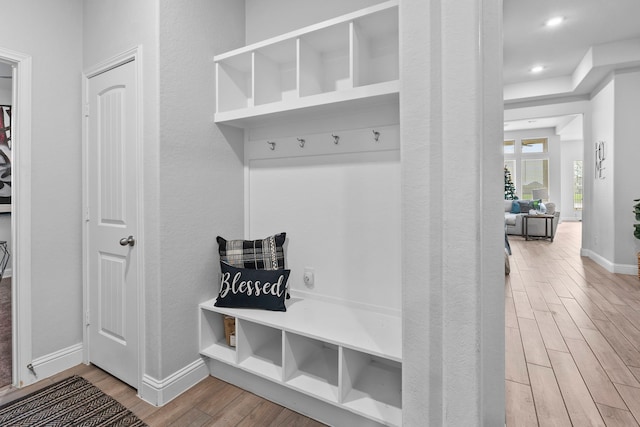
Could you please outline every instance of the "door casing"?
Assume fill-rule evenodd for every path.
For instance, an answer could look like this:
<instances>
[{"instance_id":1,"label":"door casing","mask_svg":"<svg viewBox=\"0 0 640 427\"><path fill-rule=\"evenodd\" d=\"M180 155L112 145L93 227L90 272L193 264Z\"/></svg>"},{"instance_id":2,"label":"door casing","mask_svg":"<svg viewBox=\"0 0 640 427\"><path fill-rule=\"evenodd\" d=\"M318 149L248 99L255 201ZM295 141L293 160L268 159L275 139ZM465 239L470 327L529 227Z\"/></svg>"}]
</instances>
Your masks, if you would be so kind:
<instances>
[{"instance_id":1,"label":"door casing","mask_svg":"<svg viewBox=\"0 0 640 427\"><path fill-rule=\"evenodd\" d=\"M83 122L82 167L83 182L82 186L83 196L83 243L83 311L84 315L83 340L83 363L89 363L89 338L87 321L87 314L89 310L89 229L88 225L89 201L88 157L89 147L88 123L87 110L90 78L129 62L134 62L137 82L136 103L136 114L138 118L136 131L137 135L136 158L137 177L136 182L138 201L138 211L135 220L137 229L136 246L138 253L138 269L137 273L138 293L138 341L139 339L137 389L139 394L141 389L144 371L145 351L145 310L144 297L145 293L144 270L144 258L143 183L144 169L142 148L143 142L143 131L142 120L143 116L142 77L142 46L136 47L111 58L89 69L83 73Z\"/></svg>"},{"instance_id":2,"label":"door casing","mask_svg":"<svg viewBox=\"0 0 640 427\"><path fill-rule=\"evenodd\" d=\"M12 110L12 138L14 143L12 149L12 164L20 164L21 168L15 168L16 173L12 173L12 201L11 234L13 243L11 256L12 276L12 354L13 358L12 377L13 385L19 387L28 385L38 380L27 367L32 361L31 267L31 135L32 87L32 59L30 55L6 49L0 47L0 60L13 65Z\"/></svg>"}]
</instances>

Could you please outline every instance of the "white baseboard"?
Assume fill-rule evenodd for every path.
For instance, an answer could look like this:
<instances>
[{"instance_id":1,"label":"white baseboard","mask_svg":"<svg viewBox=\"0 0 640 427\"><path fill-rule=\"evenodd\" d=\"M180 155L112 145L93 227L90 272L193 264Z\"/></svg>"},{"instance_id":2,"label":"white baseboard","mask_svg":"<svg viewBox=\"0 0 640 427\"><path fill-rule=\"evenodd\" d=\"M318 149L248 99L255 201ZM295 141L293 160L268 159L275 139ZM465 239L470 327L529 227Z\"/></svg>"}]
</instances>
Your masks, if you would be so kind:
<instances>
[{"instance_id":1,"label":"white baseboard","mask_svg":"<svg viewBox=\"0 0 640 427\"><path fill-rule=\"evenodd\" d=\"M632 275L634 276L638 274L638 265L616 264L614 268L614 272L617 273L627 275Z\"/></svg>"},{"instance_id":2,"label":"white baseboard","mask_svg":"<svg viewBox=\"0 0 640 427\"><path fill-rule=\"evenodd\" d=\"M560 221L563 222L580 222L582 221L581 218L573 217L560 217Z\"/></svg>"},{"instance_id":3,"label":"white baseboard","mask_svg":"<svg viewBox=\"0 0 640 427\"><path fill-rule=\"evenodd\" d=\"M626 264L617 264L610 261L598 254L588 249L580 249L581 256L585 256L591 259L611 273L615 273L629 275L638 275L638 266L634 264L630 265Z\"/></svg>"},{"instance_id":4,"label":"white baseboard","mask_svg":"<svg viewBox=\"0 0 640 427\"><path fill-rule=\"evenodd\" d=\"M83 347L82 343L77 344L35 359L31 363L35 372L35 377L31 371L30 373L30 380L25 385L47 378L73 367L82 363Z\"/></svg>"},{"instance_id":5,"label":"white baseboard","mask_svg":"<svg viewBox=\"0 0 640 427\"><path fill-rule=\"evenodd\" d=\"M7 278L12 277L12 268L8 267L5 270L3 276L2 274L2 278Z\"/></svg>"},{"instance_id":6,"label":"white baseboard","mask_svg":"<svg viewBox=\"0 0 640 427\"><path fill-rule=\"evenodd\" d=\"M146 374L143 377L142 386L138 393L142 399L155 406L162 406L175 398L204 379L209 375L209 370L202 358L197 360L166 378L162 380L158 380Z\"/></svg>"}]
</instances>

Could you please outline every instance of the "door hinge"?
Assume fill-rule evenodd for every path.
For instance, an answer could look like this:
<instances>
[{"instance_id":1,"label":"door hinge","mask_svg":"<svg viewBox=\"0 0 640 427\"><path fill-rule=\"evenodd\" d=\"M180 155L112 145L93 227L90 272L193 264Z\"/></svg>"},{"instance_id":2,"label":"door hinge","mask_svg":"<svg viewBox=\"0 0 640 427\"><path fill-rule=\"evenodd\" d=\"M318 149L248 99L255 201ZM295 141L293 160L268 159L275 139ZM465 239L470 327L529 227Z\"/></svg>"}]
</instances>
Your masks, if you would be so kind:
<instances>
[{"instance_id":1,"label":"door hinge","mask_svg":"<svg viewBox=\"0 0 640 427\"><path fill-rule=\"evenodd\" d=\"M87 103L83 105L83 113L84 117L89 117L90 113L90 105Z\"/></svg>"},{"instance_id":2,"label":"door hinge","mask_svg":"<svg viewBox=\"0 0 640 427\"><path fill-rule=\"evenodd\" d=\"M89 207L85 207L84 216L85 223L86 221L87 223L90 219L90 211Z\"/></svg>"},{"instance_id":3,"label":"door hinge","mask_svg":"<svg viewBox=\"0 0 640 427\"><path fill-rule=\"evenodd\" d=\"M90 311L87 310L85 314L85 322L86 326L89 326L90 324Z\"/></svg>"}]
</instances>

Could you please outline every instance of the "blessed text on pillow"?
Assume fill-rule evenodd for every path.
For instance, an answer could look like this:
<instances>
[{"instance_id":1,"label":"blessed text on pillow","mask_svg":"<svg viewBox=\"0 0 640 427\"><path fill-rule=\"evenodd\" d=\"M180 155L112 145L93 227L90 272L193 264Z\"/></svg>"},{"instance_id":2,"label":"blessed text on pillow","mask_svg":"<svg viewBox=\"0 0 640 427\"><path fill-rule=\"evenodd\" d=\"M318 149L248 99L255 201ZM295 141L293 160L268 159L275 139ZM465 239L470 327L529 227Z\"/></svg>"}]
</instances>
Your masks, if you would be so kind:
<instances>
[{"instance_id":1,"label":"blessed text on pillow","mask_svg":"<svg viewBox=\"0 0 640 427\"><path fill-rule=\"evenodd\" d=\"M285 301L287 282L291 270L259 270L240 268L221 262L221 276L220 291L214 306L232 308L253 308L274 311L286 311Z\"/></svg>"}]
</instances>

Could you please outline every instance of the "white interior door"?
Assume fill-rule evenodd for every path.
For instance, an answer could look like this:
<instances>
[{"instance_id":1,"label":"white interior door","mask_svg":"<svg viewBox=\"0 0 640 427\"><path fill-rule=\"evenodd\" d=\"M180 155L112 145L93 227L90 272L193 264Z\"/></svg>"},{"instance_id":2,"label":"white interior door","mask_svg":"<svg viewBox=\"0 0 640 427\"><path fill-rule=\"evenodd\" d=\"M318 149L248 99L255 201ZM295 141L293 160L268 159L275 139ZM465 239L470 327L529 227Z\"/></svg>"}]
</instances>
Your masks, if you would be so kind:
<instances>
[{"instance_id":1,"label":"white interior door","mask_svg":"<svg viewBox=\"0 0 640 427\"><path fill-rule=\"evenodd\" d=\"M88 84L88 162L87 167L89 215L88 234L88 347L89 361L136 388L138 387L138 354L139 348L138 325L137 241L137 218L138 200L136 178L137 117L136 98L136 66L132 61L90 78Z\"/></svg>"}]
</instances>

